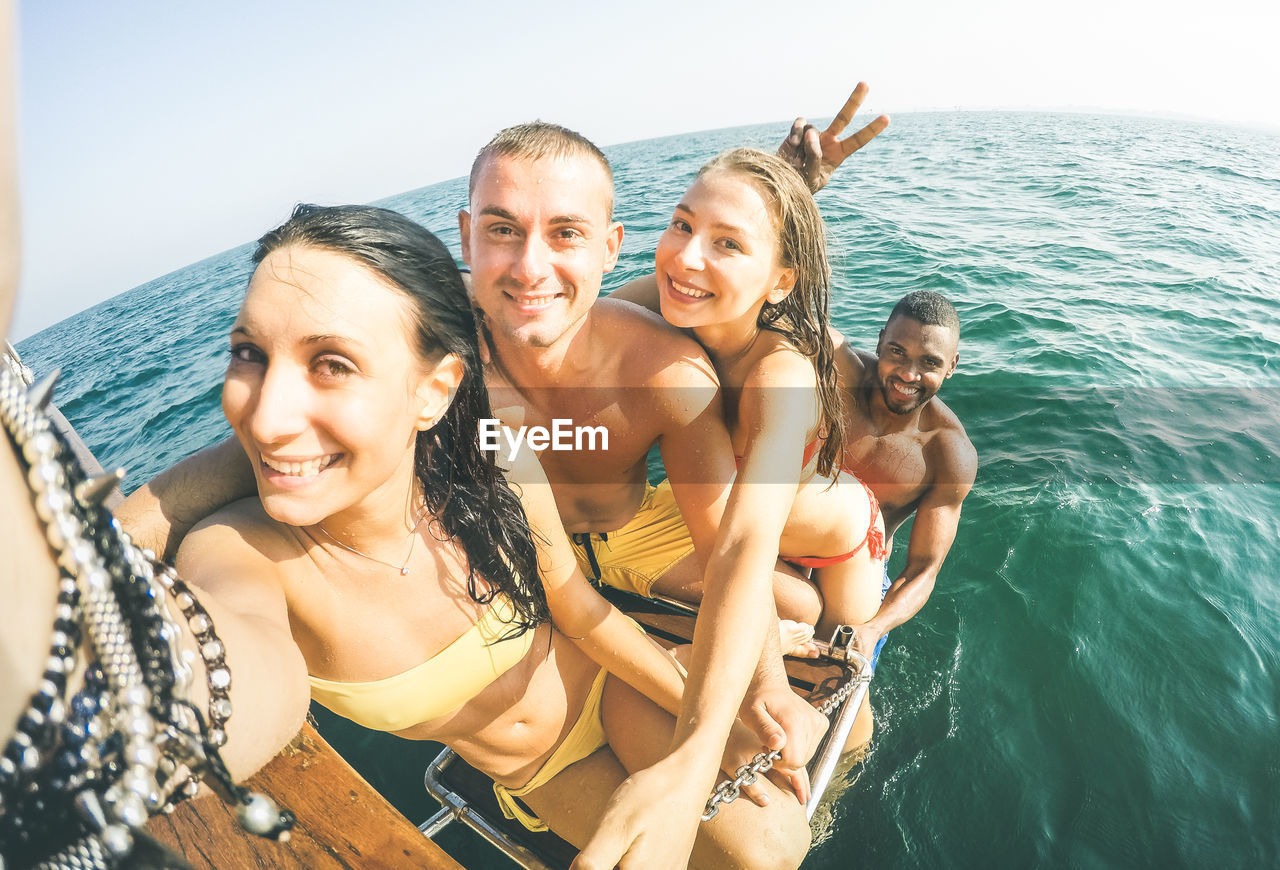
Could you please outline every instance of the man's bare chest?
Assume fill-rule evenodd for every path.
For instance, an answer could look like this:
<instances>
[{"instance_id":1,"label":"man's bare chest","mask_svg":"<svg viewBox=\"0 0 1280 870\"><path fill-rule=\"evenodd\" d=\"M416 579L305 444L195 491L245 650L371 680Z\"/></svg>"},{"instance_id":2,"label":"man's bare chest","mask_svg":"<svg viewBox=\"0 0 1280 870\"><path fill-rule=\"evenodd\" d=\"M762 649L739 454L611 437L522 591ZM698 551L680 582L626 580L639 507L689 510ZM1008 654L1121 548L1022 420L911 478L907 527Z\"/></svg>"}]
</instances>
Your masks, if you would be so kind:
<instances>
[{"instance_id":1,"label":"man's bare chest","mask_svg":"<svg viewBox=\"0 0 1280 870\"><path fill-rule=\"evenodd\" d=\"M533 445L539 452L540 462L552 483L587 484L595 483L616 484L629 479L638 465L642 466L649 449L659 438L660 426L653 413L654 401L642 402L639 389L586 387L582 389L551 389L521 394L519 398L526 439L540 429L545 446Z\"/></svg>"},{"instance_id":2,"label":"man's bare chest","mask_svg":"<svg viewBox=\"0 0 1280 870\"><path fill-rule=\"evenodd\" d=\"M911 509L927 491L930 481L930 474L921 443L916 439L898 434L880 436L867 434L846 438L844 465L872 488L887 515Z\"/></svg>"}]
</instances>

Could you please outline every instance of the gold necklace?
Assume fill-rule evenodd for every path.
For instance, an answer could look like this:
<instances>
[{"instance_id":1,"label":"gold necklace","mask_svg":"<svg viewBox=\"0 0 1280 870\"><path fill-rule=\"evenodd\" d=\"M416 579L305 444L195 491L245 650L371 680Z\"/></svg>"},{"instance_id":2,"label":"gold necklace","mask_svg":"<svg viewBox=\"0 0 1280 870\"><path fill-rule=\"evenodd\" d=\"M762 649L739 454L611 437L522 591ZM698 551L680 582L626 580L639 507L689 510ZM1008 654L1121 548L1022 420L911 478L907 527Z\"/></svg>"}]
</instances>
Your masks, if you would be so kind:
<instances>
[{"instance_id":1,"label":"gold necklace","mask_svg":"<svg viewBox=\"0 0 1280 870\"><path fill-rule=\"evenodd\" d=\"M328 532L320 522L315 525L327 538L340 547L364 558L395 569L403 576L410 574L408 564L412 556L418 535L418 529L425 518L425 513L413 527L411 534L411 541L409 551L403 563L398 565L367 554L341 541Z\"/></svg>"}]
</instances>

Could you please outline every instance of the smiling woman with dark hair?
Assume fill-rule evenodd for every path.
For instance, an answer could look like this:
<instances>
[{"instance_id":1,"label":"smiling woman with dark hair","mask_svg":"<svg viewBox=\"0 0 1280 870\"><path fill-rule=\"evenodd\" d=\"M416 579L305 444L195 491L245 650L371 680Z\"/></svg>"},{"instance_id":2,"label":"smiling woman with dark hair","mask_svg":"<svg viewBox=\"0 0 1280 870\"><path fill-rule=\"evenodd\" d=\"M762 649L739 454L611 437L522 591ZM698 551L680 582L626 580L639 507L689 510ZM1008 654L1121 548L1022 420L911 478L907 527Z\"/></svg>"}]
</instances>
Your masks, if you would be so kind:
<instances>
[{"instance_id":1,"label":"smiling woman with dark hair","mask_svg":"<svg viewBox=\"0 0 1280 870\"><path fill-rule=\"evenodd\" d=\"M468 594L482 604L504 596L514 609L513 626L530 631L549 618L544 594L537 577L536 553L521 504L477 439L480 420L492 417L474 338L475 327L458 272L446 248L430 233L394 212L376 208L299 206L289 221L261 238L252 260L271 275L299 288L332 273L338 281L354 280L350 265L358 264L398 295L384 295L368 289L334 303L331 314L349 302L364 314L403 320L409 343L405 347L374 331L361 338L347 334L352 318L334 320L332 333L307 337L303 356L273 368L265 344L277 338L274 319L259 323L262 316L289 319L320 301L318 295L277 309L247 300L231 333L232 345L222 405L247 454L256 458L260 497L273 519L310 529L303 521L325 509L311 498L333 478L379 473L377 467L364 471L365 453L345 449L344 439L364 439L391 454L404 449L389 434L371 398L385 370L356 366L350 357L371 354L377 366L390 366L392 352L416 348L418 376L432 370L422 389L423 407L413 422L412 466L416 483L405 492L405 517L430 518L434 537L457 542L465 555ZM335 451L313 456L296 455L300 439L283 417L297 413L295 404L275 406L263 401L268 371L282 382L269 385L291 403L316 397L317 444L333 441ZM314 524L323 541L362 555L323 524ZM401 397L394 384L378 397L395 404ZM347 402L360 401L362 414L350 414ZM270 278L255 275L260 292ZM412 545L419 537L410 531L404 539ZM320 265L302 275L312 260ZM297 280L284 277L299 269Z\"/></svg>"}]
</instances>

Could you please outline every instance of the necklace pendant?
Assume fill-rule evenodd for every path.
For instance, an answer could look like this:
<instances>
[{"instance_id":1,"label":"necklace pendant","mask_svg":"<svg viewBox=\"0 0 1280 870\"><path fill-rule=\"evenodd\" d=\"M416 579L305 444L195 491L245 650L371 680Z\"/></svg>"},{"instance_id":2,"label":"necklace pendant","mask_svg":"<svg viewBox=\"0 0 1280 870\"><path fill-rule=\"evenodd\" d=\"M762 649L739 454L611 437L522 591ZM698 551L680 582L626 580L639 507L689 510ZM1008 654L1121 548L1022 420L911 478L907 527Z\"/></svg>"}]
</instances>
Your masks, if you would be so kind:
<instances>
[{"instance_id":1,"label":"necklace pendant","mask_svg":"<svg viewBox=\"0 0 1280 870\"><path fill-rule=\"evenodd\" d=\"M409 570L407 566L399 568L399 572L401 576L405 576L409 574Z\"/></svg>"}]
</instances>

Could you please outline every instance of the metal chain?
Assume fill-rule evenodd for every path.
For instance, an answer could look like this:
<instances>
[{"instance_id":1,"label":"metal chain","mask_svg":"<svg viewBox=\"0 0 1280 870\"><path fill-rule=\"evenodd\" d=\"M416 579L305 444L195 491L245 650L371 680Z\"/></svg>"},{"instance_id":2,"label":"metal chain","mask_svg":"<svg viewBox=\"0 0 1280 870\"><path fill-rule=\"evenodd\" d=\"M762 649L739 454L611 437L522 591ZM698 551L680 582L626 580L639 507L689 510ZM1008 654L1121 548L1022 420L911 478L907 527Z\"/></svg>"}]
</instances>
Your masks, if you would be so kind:
<instances>
[{"instance_id":1,"label":"metal chain","mask_svg":"<svg viewBox=\"0 0 1280 870\"><path fill-rule=\"evenodd\" d=\"M829 718L837 708L849 698L857 684L863 681L861 675L850 672L841 685L818 706L819 712Z\"/></svg>"},{"instance_id":2,"label":"metal chain","mask_svg":"<svg viewBox=\"0 0 1280 870\"><path fill-rule=\"evenodd\" d=\"M758 753L750 763L737 768L735 777L731 780L726 779L717 786L708 800L702 818L703 822L712 819L719 813L719 804L732 802L739 797L743 786L753 785L761 774L771 769L774 763L780 756L779 750Z\"/></svg>"},{"instance_id":3,"label":"metal chain","mask_svg":"<svg viewBox=\"0 0 1280 870\"><path fill-rule=\"evenodd\" d=\"M716 786L706 804L702 818L704 822L716 817L722 804L731 803L740 796L742 787L753 785L763 773L769 770L780 756L779 750L758 753L751 762L736 769L734 779L726 779ZM834 711L851 695L856 685L871 678L846 668L841 684L816 709L829 719Z\"/></svg>"}]
</instances>

